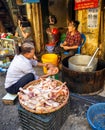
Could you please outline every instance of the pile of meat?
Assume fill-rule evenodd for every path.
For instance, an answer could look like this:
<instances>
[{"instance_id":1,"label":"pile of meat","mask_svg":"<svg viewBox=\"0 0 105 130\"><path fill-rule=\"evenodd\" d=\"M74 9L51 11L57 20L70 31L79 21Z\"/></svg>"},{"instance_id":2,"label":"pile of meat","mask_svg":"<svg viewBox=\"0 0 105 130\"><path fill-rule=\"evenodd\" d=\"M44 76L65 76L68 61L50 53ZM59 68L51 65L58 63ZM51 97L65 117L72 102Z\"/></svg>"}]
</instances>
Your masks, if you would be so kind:
<instances>
[{"instance_id":1,"label":"pile of meat","mask_svg":"<svg viewBox=\"0 0 105 130\"><path fill-rule=\"evenodd\" d=\"M34 83L25 88L20 88L20 92L18 93L19 97L20 104L28 110L32 109L32 112L39 113L49 113L54 111L60 108L66 103L67 103L67 101L69 97L69 91L66 85L65 84L67 83L63 83L57 80L49 78L45 78L47 79L40 79L32 82L34 82Z\"/></svg>"}]
</instances>

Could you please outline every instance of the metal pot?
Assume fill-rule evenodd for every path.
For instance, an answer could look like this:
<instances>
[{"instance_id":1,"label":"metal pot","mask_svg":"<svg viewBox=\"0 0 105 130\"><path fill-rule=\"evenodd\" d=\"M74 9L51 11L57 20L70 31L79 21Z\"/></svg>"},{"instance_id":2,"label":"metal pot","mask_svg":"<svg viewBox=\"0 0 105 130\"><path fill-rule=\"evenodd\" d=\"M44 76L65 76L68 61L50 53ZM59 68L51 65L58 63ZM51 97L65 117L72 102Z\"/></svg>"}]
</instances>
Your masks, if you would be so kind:
<instances>
[{"instance_id":1,"label":"metal pot","mask_svg":"<svg viewBox=\"0 0 105 130\"><path fill-rule=\"evenodd\" d=\"M87 66L91 58L91 56L85 55L75 55L73 56L68 59L68 63L69 69L76 71L83 72L91 72L96 70L97 66L98 59L96 58L94 58L90 66Z\"/></svg>"}]
</instances>

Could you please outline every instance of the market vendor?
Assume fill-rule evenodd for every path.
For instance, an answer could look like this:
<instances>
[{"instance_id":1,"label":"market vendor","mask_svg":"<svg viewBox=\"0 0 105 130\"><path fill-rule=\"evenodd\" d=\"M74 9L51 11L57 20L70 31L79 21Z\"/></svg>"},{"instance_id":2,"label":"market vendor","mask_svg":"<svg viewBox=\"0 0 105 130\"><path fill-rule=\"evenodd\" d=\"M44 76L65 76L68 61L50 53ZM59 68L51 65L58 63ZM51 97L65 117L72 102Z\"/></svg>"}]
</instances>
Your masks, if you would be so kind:
<instances>
[{"instance_id":1,"label":"market vendor","mask_svg":"<svg viewBox=\"0 0 105 130\"><path fill-rule=\"evenodd\" d=\"M57 19L56 19L55 15L49 15L48 19L49 23L49 26L46 30L47 35L48 39L48 44L51 43L56 44L59 40L59 31L55 25L57 23Z\"/></svg>"},{"instance_id":2,"label":"market vendor","mask_svg":"<svg viewBox=\"0 0 105 130\"><path fill-rule=\"evenodd\" d=\"M43 66L47 67L48 64L47 63L43 63L39 62L38 61L34 59L35 53L35 49L31 42L24 42L21 47L21 51L20 54L14 56L13 60L12 60L10 65L7 71L7 73L5 83L5 88L7 92L13 94L17 94L17 91L18 93L20 87L23 87L28 83L34 80L38 80L36 79L40 78L36 73L33 67L38 66L42 67Z\"/></svg>"},{"instance_id":3,"label":"market vendor","mask_svg":"<svg viewBox=\"0 0 105 130\"><path fill-rule=\"evenodd\" d=\"M66 37L63 43L60 44L60 46L57 46L54 51L56 53L61 54L65 52L65 51L71 53L69 54L74 55L76 52L78 47L81 43L82 40L80 32L78 30L79 21L71 20L70 22L69 20L68 26L68 30L66 34Z\"/></svg>"}]
</instances>

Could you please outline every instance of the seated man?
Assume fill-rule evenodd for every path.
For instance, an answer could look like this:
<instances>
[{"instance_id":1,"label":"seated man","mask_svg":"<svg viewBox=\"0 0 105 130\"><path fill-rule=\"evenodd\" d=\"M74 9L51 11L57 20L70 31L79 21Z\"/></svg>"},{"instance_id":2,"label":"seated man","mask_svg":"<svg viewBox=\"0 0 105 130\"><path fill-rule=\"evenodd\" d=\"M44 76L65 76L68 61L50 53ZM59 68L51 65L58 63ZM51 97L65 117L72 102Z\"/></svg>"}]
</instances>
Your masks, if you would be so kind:
<instances>
[{"instance_id":1,"label":"seated man","mask_svg":"<svg viewBox=\"0 0 105 130\"><path fill-rule=\"evenodd\" d=\"M19 88L23 87L30 82L34 80L38 80L36 79L43 77L47 77L50 75L38 76L36 73L33 67L40 66L38 67L43 67L43 66L48 68L49 63L42 63L37 61L35 55L35 48L33 44L34 43L32 43L28 41L23 43L19 52L19 54L16 54L11 62L10 66L9 67L6 75L5 84L5 88L7 92L13 94L17 94L19 92Z\"/></svg>"},{"instance_id":2,"label":"seated man","mask_svg":"<svg viewBox=\"0 0 105 130\"><path fill-rule=\"evenodd\" d=\"M68 27L68 31L67 31L65 40L62 44L61 43L59 47L58 45L55 49L55 53L56 53L60 54L66 52L64 51L68 51L71 55L75 54L75 52L76 52L78 47L81 43L81 35L79 31L77 30L78 28L79 22L77 21L73 21L73 20L69 22Z\"/></svg>"}]
</instances>

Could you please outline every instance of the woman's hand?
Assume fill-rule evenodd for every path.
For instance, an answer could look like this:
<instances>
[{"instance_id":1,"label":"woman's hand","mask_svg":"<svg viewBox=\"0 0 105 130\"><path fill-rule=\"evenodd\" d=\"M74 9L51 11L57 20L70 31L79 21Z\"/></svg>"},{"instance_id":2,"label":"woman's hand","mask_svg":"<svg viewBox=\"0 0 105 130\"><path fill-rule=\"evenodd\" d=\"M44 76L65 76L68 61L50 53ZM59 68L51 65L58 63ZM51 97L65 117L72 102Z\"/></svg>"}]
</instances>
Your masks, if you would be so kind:
<instances>
[{"instance_id":1,"label":"woman's hand","mask_svg":"<svg viewBox=\"0 0 105 130\"><path fill-rule=\"evenodd\" d=\"M19 26L21 31L23 31L23 29L21 25Z\"/></svg>"},{"instance_id":2,"label":"woman's hand","mask_svg":"<svg viewBox=\"0 0 105 130\"><path fill-rule=\"evenodd\" d=\"M64 43L61 43L60 46L61 47L67 46L65 45L67 44L65 40Z\"/></svg>"},{"instance_id":3,"label":"woman's hand","mask_svg":"<svg viewBox=\"0 0 105 130\"><path fill-rule=\"evenodd\" d=\"M67 46L63 46L64 51L65 50L69 50L71 48Z\"/></svg>"},{"instance_id":4,"label":"woman's hand","mask_svg":"<svg viewBox=\"0 0 105 130\"><path fill-rule=\"evenodd\" d=\"M63 43L62 44L61 42L60 47L63 47Z\"/></svg>"}]
</instances>

